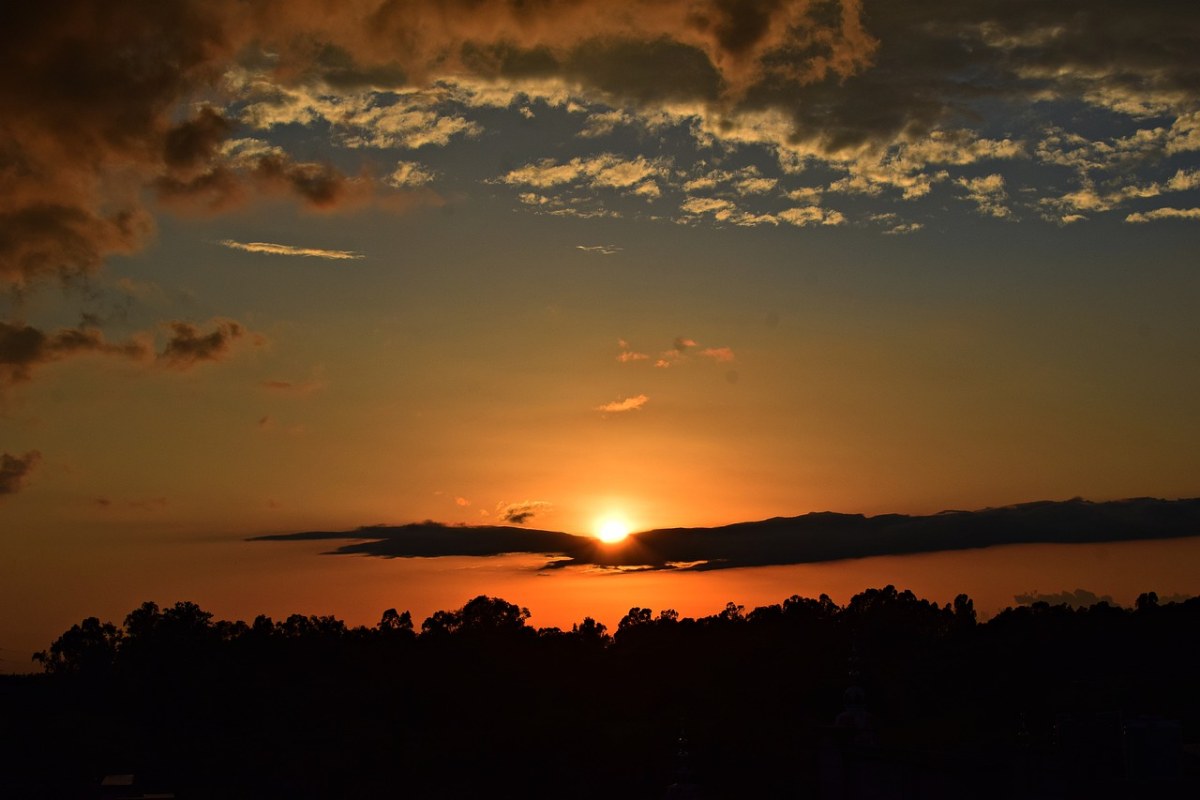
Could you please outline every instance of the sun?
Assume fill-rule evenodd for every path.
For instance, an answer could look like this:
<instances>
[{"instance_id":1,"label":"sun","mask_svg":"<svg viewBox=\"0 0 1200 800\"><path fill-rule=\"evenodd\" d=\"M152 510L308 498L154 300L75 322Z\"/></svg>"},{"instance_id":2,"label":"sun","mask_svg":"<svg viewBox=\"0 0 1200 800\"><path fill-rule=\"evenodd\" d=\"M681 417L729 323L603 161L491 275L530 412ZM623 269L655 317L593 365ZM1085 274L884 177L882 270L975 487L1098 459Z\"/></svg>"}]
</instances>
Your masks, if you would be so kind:
<instances>
[{"instance_id":1,"label":"sun","mask_svg":"<svg viewBox=\"0 0 1200 800\"><path fill-rule=\"evenodd\" d=\"M598 539L605 543L613 544L624 540L631 532L629 524L621 518L609 516L601 519L597 522L595 531Z\"/></svg>"}]
</instances>

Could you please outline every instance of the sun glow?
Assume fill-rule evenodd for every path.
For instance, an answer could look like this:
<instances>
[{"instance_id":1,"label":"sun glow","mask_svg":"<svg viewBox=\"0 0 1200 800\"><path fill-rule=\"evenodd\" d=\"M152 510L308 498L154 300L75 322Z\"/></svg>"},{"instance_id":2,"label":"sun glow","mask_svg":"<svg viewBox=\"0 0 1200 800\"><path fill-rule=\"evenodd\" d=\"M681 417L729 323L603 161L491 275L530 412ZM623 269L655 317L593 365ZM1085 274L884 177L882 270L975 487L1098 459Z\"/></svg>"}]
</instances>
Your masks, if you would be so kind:
<instances>
[{"instance_id":1,"label":"sun glow","mask_svg":"<svg viewBox=\"0 0 1200 800\"><path fill-rule=\"evenodd\" d=\"M625 539L631 532L629 524L623 519L616 517L606 517L599 520L596 525L596 534L597 538L606 543L616 543Z\"/></svg>"}]
</instances>

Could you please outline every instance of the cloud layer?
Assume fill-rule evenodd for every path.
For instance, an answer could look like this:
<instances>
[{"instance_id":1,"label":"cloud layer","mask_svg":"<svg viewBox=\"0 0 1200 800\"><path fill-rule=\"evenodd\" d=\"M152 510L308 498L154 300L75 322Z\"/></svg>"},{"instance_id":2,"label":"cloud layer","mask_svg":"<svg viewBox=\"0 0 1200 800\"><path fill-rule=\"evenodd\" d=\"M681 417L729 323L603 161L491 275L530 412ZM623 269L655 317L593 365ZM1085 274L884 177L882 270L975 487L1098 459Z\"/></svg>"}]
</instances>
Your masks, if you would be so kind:
<instances>
[{"instance_id":1,"label":"cloud layer","mask_svg":"<svg viewBox=\"0 0 1200 800\"><path fill-rule=\"evenodd\" d=\"M388 557L482 556L524 552L557 557L546 568L585 567L703 570L823 562L846 559L980 548L1007 544L1104 542L1171 538L1200 535L1200 498L1174 501L1144 498L1101 503L1079 500L1033 503L971 512L955 511L927 516L885 515L871 517L826 512L712 528L655 530L634 534L618 544L608 545L588 536L500 527L448 527L431 523L394 527L382 526L343 532L311 532L257 537L253 540L357 540L331 551L337 554L364 554Z\"/></svg>"},{"instance_id":2,"label":"cloud layer","mask_svg":"<svg viewBox=\"0 0 1200 800\"><path fill-rule=\"evenodd\" d=\"M1042 199L1048 217L1077 219L1094 197L1138 199L1122 192L1139 180L1136 168L1200 150L1200 107L1194 85L1200 66L1200 6L1167 0L1148 8L1131 0L1024 1L731 0L552 0L535 4L505 0L445 0L433 4L362 0L333 4L318 0L182 0L165 4L112 0L99 10L87 0L24 4L7 13L0 44L0 280L17 285L95 271L109 255L137 250L153 226L147 192L169 206L212 213L262 196L287 196L312 209L329 209L425 185L433 175L418 163L401 159L391 175L347 175L330 163L302 160L251 134L293 124L324 129L342 150L436 148L481 135L472 109L510 107L521 97L581 110L584 140L598 140L630 127L685 130L700 146L765 147L794 175L817 163L843 176L812 188L820 194L924 196L939 184L961 186L961 197L987 215L1008 218L1012 190L999 173L972 165L1027 157L1070 176L1076 187ZM783 190L777 176L722 169L689 169L677 175L668 157L600 151L592 155L532 161L500 175L500 181L539 190L570 186L614 190L655 202L671 183L683 192L682 214L740 225L839 225L845 216L818 203L751 211L737 200ZM1047 125L1023 142L1005 131L1015 112L1041 111L1059 104L1125 120L1124 133L1095 137ZM1131 221L1195 217L1176 210L1134 209ZM567 205L548 211L588 217L607 212ZM551 197L527 191L532 205L554 204Z\"/></svg>"}]
</instances>

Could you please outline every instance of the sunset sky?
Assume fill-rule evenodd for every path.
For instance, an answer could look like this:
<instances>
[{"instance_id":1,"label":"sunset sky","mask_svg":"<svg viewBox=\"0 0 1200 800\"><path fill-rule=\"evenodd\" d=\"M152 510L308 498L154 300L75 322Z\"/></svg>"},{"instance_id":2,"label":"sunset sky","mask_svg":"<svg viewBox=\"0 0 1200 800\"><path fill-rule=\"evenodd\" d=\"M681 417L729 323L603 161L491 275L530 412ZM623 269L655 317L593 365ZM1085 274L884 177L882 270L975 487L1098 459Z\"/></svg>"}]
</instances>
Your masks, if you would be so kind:
<instances>
[{"instance_id":1,"label":"sunset sky","mask_svg":"<svg viewBox=\"0 0 1200 800\"><path fill-rule=\"evenodd\" d=\"M140 601L190 599L225 616L332 612L369 625L389 605L426 612L500 589L548 625L637 604L719 605L900 581L834 564L800 578L775 568L709 576L539 575L536 558L393 560L316 555L329 547L242 541L263 534L421 521L527 526L589 535L613 515L635 528L712 525L819 511L923 514L1048 499L1200 496L1200 8L1193 2L1110 0L1012 1L404 0L67 0L9 4L0 17L0 497L0 670L26 669L28 653L86 615L120 617ZM1020 561L986 550L944 567L962 592L995 585L997 594L1076 587L1123 593L1114 559L1147 590L1200 592L1178 568L1199 555L1192 540L1107 551L1038 550L1037 574L1013 574Z\"/></svg>"}]
</instances>

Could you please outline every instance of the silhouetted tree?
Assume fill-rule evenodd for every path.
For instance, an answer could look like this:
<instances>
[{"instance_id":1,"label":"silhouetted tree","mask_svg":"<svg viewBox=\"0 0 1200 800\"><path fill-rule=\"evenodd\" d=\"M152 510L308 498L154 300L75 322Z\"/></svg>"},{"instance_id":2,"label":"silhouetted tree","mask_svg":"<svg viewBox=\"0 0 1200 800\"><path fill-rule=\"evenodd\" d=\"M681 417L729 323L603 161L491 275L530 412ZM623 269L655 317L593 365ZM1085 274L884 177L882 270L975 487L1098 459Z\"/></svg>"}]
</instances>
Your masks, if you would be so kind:
<instances>
[{"instance_id":1,"label":"silhouetted tree","mask_svg":"<svg viewBox=\"0 0 1200 800\"><path fill-rule=\"evenodd\" d=\"M103 675L113 667L123 637L122 632L111 622L101 623L97 617L88 617L79 624L73 626L53 642L48 650L35 653L32 658L41 664L47 672L55 674L70 674Z\"/></svg>"},{"instance_id":2,"label":"silhouetted tree","mask_svg":"<svg viewBox=\"0 0 1200 800\"><path fill-rule=\"evenodd\" d=\"M385 611L376 627L376 631L384 636L392 638L411 638L415 635L411 615L409 611L398 613L395 608L390 608Z\"/></svg>"}]
</instances>

